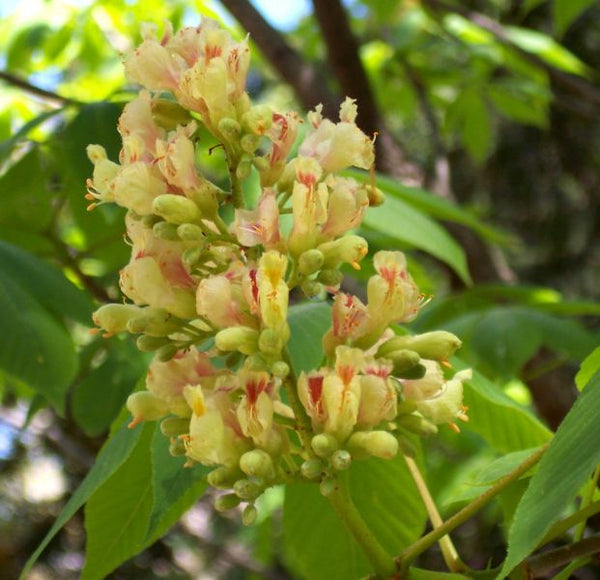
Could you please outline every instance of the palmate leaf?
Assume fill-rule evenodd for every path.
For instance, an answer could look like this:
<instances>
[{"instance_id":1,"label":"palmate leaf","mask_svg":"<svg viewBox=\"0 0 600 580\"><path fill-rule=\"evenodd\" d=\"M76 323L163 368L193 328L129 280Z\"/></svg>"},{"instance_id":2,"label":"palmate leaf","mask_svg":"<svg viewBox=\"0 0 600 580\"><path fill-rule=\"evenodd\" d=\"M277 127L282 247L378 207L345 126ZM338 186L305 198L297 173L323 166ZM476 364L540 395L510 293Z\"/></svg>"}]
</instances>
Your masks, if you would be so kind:
<instances>
[{"instance_id":1,"label":"palmate leaf","mask_svg":"<svg viewBox=\"0 0 600 580\"><path fill-rule=\"evenodd\" d=\"M535 549L548 530L561 516L561 510L573 500L582 486L600 462L600 423L597 418L598 410L600 406L600 372L596 372L589 381L558 429L552 441L517 508L508 538L508 553L499 577L505 577Z\"/></svg>"}]
</instances>

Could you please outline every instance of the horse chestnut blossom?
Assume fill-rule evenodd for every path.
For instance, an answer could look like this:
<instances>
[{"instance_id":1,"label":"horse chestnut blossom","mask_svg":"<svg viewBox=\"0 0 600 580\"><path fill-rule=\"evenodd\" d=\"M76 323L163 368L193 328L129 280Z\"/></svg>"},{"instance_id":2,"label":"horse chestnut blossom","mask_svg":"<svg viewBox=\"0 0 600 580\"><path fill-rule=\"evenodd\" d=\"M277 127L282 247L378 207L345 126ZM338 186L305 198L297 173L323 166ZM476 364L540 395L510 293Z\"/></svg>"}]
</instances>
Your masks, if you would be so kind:
<instances>
[{"instance_id":1,"label":"horse chestnut blossom","mask_svg":"<svg viewBox=\"0 0 600 580\"><path fill-rule=\"evenodd\" d=\"M449 376L447 361L461 344L451 333L437 332L414 336L398 334L397 324L413 320L424 302L400 251L379 251L372 257L375 273L367 283L366 302L341 289L344 263L358 269L368 254L368 242L356 232L369 206L384 202L381 190L338 172L352 167L373 171L375 141L356 125L357 104L348 97L341 103L338 123L323 118L321 105L308 114L307 131L290 159L301 119L295 112L277 111L267 104L253 105L244 87L251 60L246 40L236 43L215 21L203 20L200 26L175 32L168 26L159 39L152 28L144 28L142 44L124 58L127 79L142 86L138 97L125 106L118 127L123 143L118 162L109 160L101 145L89 145L88 155L95 168L87 183L90 208L112 202L126 209L125 229L132 257L119 273L125 303L103 305L94 315L94 322L109 336L120 331L136 334L139 349L155 353L146 377L146 389L132 394L127 402L133 428L142 421L161 421L161 431L171 439L171 454L215 468L207 478L212 485L227 490L251 506L267 487L293 479L330 480L353 461L372 456L388 460L396 455L410 433L429 434L440 425L468 419L462 401L462 383L470 377L468 370ZM324 334L322 366L296 375L288 350L290 305L303 292L308 298L331 296L331 328ZM202 150L201 127L217 138L225 158L230 185L214 184L196 163ZM246 202L242 185L254 169L260 178L254 206ZM291 214L291 229L281 227L281 214Z\"/></svg>"}]
</instances>

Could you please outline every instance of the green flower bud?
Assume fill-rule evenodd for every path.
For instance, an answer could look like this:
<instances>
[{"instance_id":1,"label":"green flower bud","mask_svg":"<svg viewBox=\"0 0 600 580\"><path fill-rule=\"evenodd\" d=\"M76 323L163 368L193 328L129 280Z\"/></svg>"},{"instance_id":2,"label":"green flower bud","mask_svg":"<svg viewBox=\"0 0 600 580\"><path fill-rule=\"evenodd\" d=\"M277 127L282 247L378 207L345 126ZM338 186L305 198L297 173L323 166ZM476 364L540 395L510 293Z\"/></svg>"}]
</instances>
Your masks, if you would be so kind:
<instances>
[{"instance_id":1,"label":"green flower bud","mask_svg":"<svg viewBox=\"0 0 600 580\"><path fill-rule=\"evenodd\" d=\"M365 184L365 190L367 191L369 206L374 207L381 205L385 200L385 194L379 188L371 186L370 184Z\"/></svg>"},{"instance_id":2,"label":"green flower bud","mask_svg":"<svg viewBox=\"0 0 600 580\"><path fill-rule=\"evenodd\" d=\"M459 338L450 332L442 331L435 331L417 335L395 336L381 345L378 350L376 356L389 358L388 356L391 352L403 349L408 349L417 352L423 359L442 361L448 360L460 347L462 343Z\"/></svg>"},{"instance_id":3,"label":"green flower bud","mask_svg":"<svg viewBox=\"0 0 600 580\"><path fill-rule=\"evenodd\" d=\"M106 304L95 311L92 317L95 324L111 334L128 330L128 325L131 320L140 316L144 309L134 305L124 304Z\"/></svg>"},{"instance_id":4,"label":"green flower bud","mask_svg":"<svg viewBox=\"0 0 600 580\"><path fill-rule=\"evenodd\" d=\"M325 269L320 272L317 277L317 280L327 286L338 286L343 280L344 276L341 271L334 269Z\"/></svg>"},{"instance_id":5,"label":"green flower bud","mask_svg":"<svg viewBox=\"0 0 600 580\"><path fill-rule=\"evenodd\" d=\"M393 363L393 367L392 376L399 376L417 366L421 360L419 354L412 350L400 349L402 350L393 351L386 355L385 358Z\"/></svg>"},{"instance_id":6,"label":"green flower bud","mask_svg":"<svg viewBox=\"0 0 600 580\"><path fill-rule=\"evenodd\" d=\"M157 350L161 347L167 344L170 344L170 340L165 337L157 337L146 335L140 335L136 341L137 347L140 351L145 352L152 352Z\"/></svg>"},{"instance_id":7,"label":"green flower bud","mask_svg":"<svg viewBox=\"0 0 600 580\"><path fill-rule=\"evenodd\" d=\"M307 298L314 298L320 295L323 290L323 286L318 282L314 280L307 280L301 284L301 289Z\"/></svg>"},{"instance_id":8,"label":"green flower bud","mask_svg":"<svg viewBox=\"0 0 600 580\"><path fill-rule=\"evenodd\" d=\"M398 426L418 435L427 437L436 434L438 430L437 426L426 419L418 415L411 414L409 415L401 415L396 418L396 423Z\"/></svg>"},{"instance_id":9,"label":"green flower bud","mask_svg":"<svg viewBox=\"0 0 600 580\"><path fill-rule=\"evenodd\" d=\"M267 371L269 368L269 363L261 353L256 353L247 357L245 362L245 366L248 370L255 371Z\"/></svg>"},{"instance_id":10,"label":"green flower bud","mask_svg":"<svg viewBox=\"0 0 600 580\"><path fill-rule=\"evenodd\" d=\"M210 472L207 476L207 482L213 487L220 489L231 489L235 483L240 477L242 475L239 469L222 466Z\"/></svg>"},{"instance_id":11,"label":"green flower bud","mask_svg":"<svg viewBox=\"0 0 600 580\"><path fill-rule=\"evenodd\" d=\"M348 448L353 455L359 456L365 453L369 455L385 459L390 459L396 456L399 448L399 444L396 438L390 433L386 431L364 431L362 432L356 432L351 435L348 441Z\"/></svg>"},{"instance_id":12,"label":"green flower bud","mask_svg":"<svg viewBox=\"0 0 600 580\"><path fill-rule=\"evenodd\" d=\"M267 328L262 331L259 337L258 346L261 352L267 355L278 355L282 350L285 344L284 338L280 332L273 328Z\"/></svg>"},{"instance_id":13,"label":"green flower bud","mask_svg":"<svg viewBox=\"0 0 600 580\"><path fill-rule=\"evenodd\" d=\"M325 478L320 484L319 489L320 487L320 492L323 496L328 497L334 493L337 488L337 481L333 478Z\"/></svg>"},{"instance_id":14,"label":"green flower bud","mask_svg":"<svg viewBox=\"0 0 600 580\"><path fill-rule=\"evenodd\" d=\"M215 337L215 344L220 351L238 351L244 354L249 355L254 354L258 349L258 342L259 334L257 330L247 327L241 326L237 326L224 329L218 332Z\"/></svg>"},{"instance_id":15,"label":"green flower bud","mask_svg":"<svg viewBox=\"0 0 600 580\"><path fill-rule=\"evenodd\" d=\"M321 460L313 458L305 461L301 465L300 469L302 476L308 479L315 479L323 474L325 467L324 463Z\"/></svg>"},{"instance_id":16,"label":"green flower bud","mask_svg":"<svg viewBox=\"0 0 600 580\"><path fill-rule=\"evenodd\" d=\"M335 451L331 457L331 463L334 469L338 471L342 471L347 469L350 467L352 460L351 454L347 451L342 449Z\"/></svg>"},{"instance_id":17,"label":"green flower bud","mask_svg":"<svg viewBox=\"0 0 600 580\"><path fill-rule=\"evenodd\" d=\"M169 452L171 456L176 457L180 457L186 455L187 451L183 439L175 438L170 442L169 447Z\"/></svg>"},{"instance_id":18,"label":"green flower bud","mask_svg":"<svg viewBox=\"0 0 600 580\"><path fill-rule=\"evenodd\" d=\"M172 343L171 344L167 344L157 349L155 357L162 362L166 362L172 359L176 355L179 350L178 346Z\"/></svg>"},{"instance_id":19,"label":"green flower bud","mask_svg":"<svg viewBox=\"0 0 600 580\"><path fill-rule=\"evenodd\" d=\"M260 104L254 106L242 116L242 124L245 130L258 135L262 135L272 126L273 118L273 113L272 108L268 105Z\"/></svg>"},{"instance_id":20,"label":"green flower bud","mask_svg":"<svg viewBox=\"0 0 600 580\"><path fill-rule=\"evenodd\" d=\"M306 275L310 275L320 270L324 260L323 253L316 249L310 249L301 254L298 260L298 269L301 274Z\"/></svg>"},{"instance_id":21,"label":"green flower bud","mask_svg":"<svg viewBox=\"0 0 600 580\"><path fill-rule=\"evenodd\" d=\"M407 415L413 413L417 408L416 401L412 400L404 400L397 403L397 415Z\"/></svg>"},{"instance_id":22,"label":"green flower bud","mask_svg":"<svg viewBox=\"0 0 600 580\"><path fill-rule=\"evenodd\" d=\"M185 249L182 254L182 263L188 270L192 270L200 261L202 257L203 251L203 247L194 247Z\"/></svg>"},{"instance_id":23,"label":"green flower bud","mask_svg":"<svg viewBox=\"0 0 600 580\"><path fill-rule=\"evenodd\" d=\"M144 227L148 228L152 228L155 224L161 221L162 221L160 217L152 214L150 215L142 216L141 221ZM130 215L133 212L129 212Z\"/></svg>"},{"instance_id":24,"label":"green flower bud","mask_svg":"<svg viewBox=\"0 0 600 580\"><path fill-rule=\"evenodd\" d=\"M159 398L149 391L139 391L130 395L126 402L126 407L134 418L130 426L134 426L140 422L145 421L151 421L159 419L163 417L169 413L169 409L168 405L164 400Z\"/></svg>"},{"instance_id":25,"label":"green flower bud","mask_svg":"<svg viewBox=\"0 0 600 580\"><path fill-rule=\"evenodd\" d=\"M236 507L240 504L241 500L236 494L226 494L216 498L214 504L215 509L219 512L224 512L232 509Z\"/></svg>"},{"instance_id":26,"label":"green flower bud","mask_svg":"<svg viewBox=\"0 0 600 580\"><path fill-rule=\"evenodd\" d=\"M244 526L249 526L254 524L257 518L258 513L256 507L252 504L248 504L245 508L242 513L242 522Z\"/></svg>"},{"instance_id":27,"label":"green flower bud","mask_svg":"<svg viewBox=\"0 0 600 580\"><path fill-rule=\"evenodd\" d=\"M333 453L339 449L339 444L336 438L332 435L328 433L322 433L314 436L311 441L311 446L316 455L322 458L329 458Z\"/></svg>"},{"instance_id":28,"label":"green flower bud","mask_svg":"<svg viewBox=\"0 0 600 580\"><path fill-rule=\"evenodd\" d=\"M263 157L257 156L258 157L254 157L252 162L254 167L260 172L264 172L268 170L270 166L268 160Z\"/></svg>"},{"instance_id":29,"label":"green flower bud","mask_svg":"<svg viewBox=\"0 0 600 580\"><path fill-rule=\"evenodd\" d=\"M241 138L240 143L241 148L246 152L251 154L255 152L258 147L260 143L260 137L256 135L252 134L246 134Z\"/></svg>"},{"instance_id":30,"label":"green flower bud","mask_svg":"<svg viewBox=\"0 0 600 580\"><path fill-rule=\"evenodd\" d=\"M174 130L179 125L187 124L192 118L188 110L184 108L174 101L161 98L151 100L151 107L152 119L156 125L167 130Z\"/></svg>"},{"instance_id":31,"label":"green flower bud","mask_svg":"<svg viewBox=\"0 0 600 580\"><path fill-rule=\"evenodd\" d=\"M252 166L252 157L249 155L244 155L239 162L236 169L236 175L238 179L243 180L248 178L250 174Z\"/></svg>"},{"instance_id":32,"label":"green flower bud","mask_svg":"<svg viewBox=\"0 0 600 580\"><path fill-rule=\"evenodd\" d=\"M288 364L283 361L277 361L272 365L270 370L273 375L278 378L283 379L288 376L290 372L290 368Z\"/></svg>"},{"instance_id":33,"label":"green flower bud","mask_svg":"<svg viewBox=\"0 0 600 580\"><path fill-rule=\"evenodd\" d=\"M239 464L241 469L246 475L251 476L261 477L265 479L272 479L275 475L273 462L271 456L262 449L255 449L245 453L241 456Z\"/></svg>"},{"instance_id":34,"label":"green flower bud","mask_svg":"<svg viewBox=\"0 0 600 580\"><path fill-rule=\"evenodd\" d=\"M155 236L160 239L170 241L179 241L179 237L177 231L177 225L164 221L155 223L152 229Z\"/></svg>"},{"instance_id":35,"label":"green flower bud","mask_svg":"<svg viewBox=\"0 0 600 580\"><path fill-rule=\"evenodd\" d=\"M189 419L182 418L176 417L171 417L163 420L160 424L160 429L163 435L170 437L177 437L184 434L189 433Z\"/></svg>"},{"instance_id":36,"label":"green flower bud","mask_svg":"<svg viewBox=\"0 0 600 580\"><path fill-rule=\"evenodd\" d=\"M423 364L419 364L411 368L401 372L398 372L395 376L400 378L407 379L416 380L424 377L426 373L426 368Z\"/></svg>"},{"instance_id":37,"label":"green flower bud","mask_svg":"<svg viewBox=\"0 0 600 580\"><path fill-rule=\"evenodd\" d=\"M177 234L180 239L184 241L204 241L206 237L202 230L198 225L189 223L180 224L177 228Z\"/></svg>"},{"instance_id":38,"label":"green flower bud","mask_svg":"<svg viewBox=\"0 0 600 580\"><path fill-rule=\"evenodd\" d=\"M224 117L219 121L218 126L218 131L228 140L233 141L238 139L241 132L241 126L236 120L232 118Z\"/></svg>"},{"instance_id":39,"label":"green flower bud","mask_svg":"<svg viewBox=\"0 0 600 580\"><path fill-rule=\"evenodd\" d=\"M200 211L197 205L192 201L184 196L171 194L164 194L156 197L152 202L153 213L160 216L168 222L175 224L182 224L197 221L200 217Z\"/></svg>"},{"instance_id":40,"label":"green flower bud","mask_svg":"<svg viewBox=\"0 0 600 580\"><path fill-rule=\"evenodd\" d=\"M324 269L336 269L340 263L350 263L354 268L359 269L358 263L368 252L368 242L363 238L356 235L347 235L333 241L320 244L317 249L323 253L325 259L323 265Z\"/></svg>"},{"instance_id":41,"label":"green flower bud","mask_svg":"<svg viewBox=\"0 0 600 580\"><path fill-rule=\"evenodd\" d=\"M241 499L247 501L254 501L264 490L264 483L258 478L253 478L251 479L240 479L234 483L233 489L236 495Z\"/></svg>"},{"instance_id":42,"label":"green flower bud","mask_svg":"<svg viewBox=\"0 0 600 580\"><path fill-rule=\"evenodd\" d=\"M156 337L163 337L173 333L179 330L183 322L164 309L149 307L141 311L140 315L128 321L127 326L128 331L134 334L138 334L142 333Z\"/></svg>"}]
</instances>

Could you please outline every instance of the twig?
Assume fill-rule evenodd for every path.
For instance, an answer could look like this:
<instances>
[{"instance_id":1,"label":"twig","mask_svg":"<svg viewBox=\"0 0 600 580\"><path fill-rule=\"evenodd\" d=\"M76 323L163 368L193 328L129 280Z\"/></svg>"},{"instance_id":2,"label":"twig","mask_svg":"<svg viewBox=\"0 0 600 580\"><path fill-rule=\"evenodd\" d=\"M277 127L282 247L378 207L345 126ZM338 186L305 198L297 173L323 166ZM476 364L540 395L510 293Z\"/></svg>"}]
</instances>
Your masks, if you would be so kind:
<instances>
[{"instance_id":1,"label":"twig","mask_svg":"<svg viewBox=\"0 0 600 580\"><path fill-rule=\"evenodd\" d=\"M523 564L528 578L541 577L562 565L584 556L595 555L600 554L600 535L596 535L582 540L578 542L549 551L532 557Z\"/></svg>"},{"instance_id":2,"label":"twig","mask_svg":"<svg viewBox=\"0 0 600 580\"><path fill-rule=\"evenodd\" d=\"M62 96L54 92L38 87L23 79L11 73L4 71L0 71L0 79L7 83L34 95L45 99L57 101L63 104L80 106L86 103L67 97Z\"/></svg>"}]
</instances>

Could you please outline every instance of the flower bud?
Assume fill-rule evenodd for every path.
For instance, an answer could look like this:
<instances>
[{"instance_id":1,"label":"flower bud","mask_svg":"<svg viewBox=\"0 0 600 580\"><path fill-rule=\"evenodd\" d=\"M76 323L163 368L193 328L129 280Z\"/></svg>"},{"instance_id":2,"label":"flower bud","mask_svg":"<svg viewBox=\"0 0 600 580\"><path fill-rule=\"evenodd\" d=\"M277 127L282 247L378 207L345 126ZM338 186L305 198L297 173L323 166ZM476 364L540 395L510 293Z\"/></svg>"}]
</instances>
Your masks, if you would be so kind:
<instances>
[{"instance_id":1,"label":"flower bud","mask_svg":"<svg viewBox=\"0 0 600 580\"><path fill-rule=\"evenodd\" d=\"M290 372L290 368L288 364L283 361L277 361L272 365L270 370L272 375L278 378L283 379L288 376Z\"/></svg>"},{"instance_id":2,"label":"flower bud","mask_svg":"<svg viewBox=\"0 0 600 580\"><path fill-rule=\"evenodd\" d=\"M242 521L243 525L248 526L253 525L257 518L258 513L256 508L254 504L248 504L245 508L242 513Z\"/></svg>"},{"instance_id":3,"label":"flower bud","mask_svg":"<svg viewBox=\"0 0 600 580\"><path fill-rule=\"evenodd\" d=\"M319 488L320 492L323 496L328 497L332 495L336 491L337 485L336 479L332 478L327 478L320 482Z\"/></svg>"},{"instance_id":4,"label":"flower bud","mask_svg":"<svg viewBox=\"0 0 600 580\"><path fill-rule=\"evenodd\" d=\"M382 205L385 200L385 195L379 188L371 186L370 184L365 184L365 188L367 192L368 196L369 206L374 207Z\"/></svg>"},{"instance_id":5,"label":"flower bud","mask_svg":"<svg viewBox=\"0 0 600 580\"><path fill-rule=\"evenodd\" d=\"M412 400L404 400L397 403L397 415L408 415L414 412L417 408L416 401Z\"/></svg>"},{"instance_id":6,"label":"flower bud","mask_svg":"<svg viewBox=\"0 0 600 580\"><path fill-rule=\"evenodd\" d=\"M184 241L203 241L206 237L202 230L198 225L189 223L180 224L177 228L177 234L180 239Z\"/></svg>"},{"instance_id":7,"label":"flower bud","mask_svg":"<svg viewBox=\"0 0 600 580\"><path fill-rule=\"evenodd\" d=\"M186 451L185 442L179 438L175 438L170 442L169 447L169 452L171 456L176 457L181 457L185 455L187 450Z\"/></svg>"},{"instance_id":8,"label":"flower bud","mask_svg":"<svg viewBox=\"0 0 600 580\"><path fill-rule=\"evenodd\" d=\"M154 236L162 240L171 241L179 241L179 237L177 231L177 227L175 224L163 221L155 223L152 229Z\"/></svg>"},{"instance_id":9,"label":"flower bud","mask_svg":"<svg viewBox=\"0 0 600 580\"><path fill-rule=\"evenodd\" d=\"M215 344L220 351L238 351L244 354L249 355L254 354L258 349L258 342L259 334L257 330L248 327L240 326L236 326L220 330L215 337Z\"/></svg>"},{"instance_id":10,"label":"flower bud","mask_svg":"<svg viewBox=\"0 0 600 580\"><path fill-rule=\"evenodd\" d=\"M413 335L395 336L381 345L378 350L376 356L389 358L388 356L391 352L402 349L408 349L417 352L422 358L430 360L445 361L449 359L460 347L462 343L459 338L450 332L442 331L434 331L418 335Z\"/></svg>"},{"instance_id":11,"label":"flower bud","mask_svg":"<svg viewBox=\"0 0 600 580\"><path fill-rule=\"evenodd\" d=\"M179 351L179 347L172 343L171 344L167 344L157 349L155 356L161 362L166 362L172 359Z\"/></svg>"},{"instance_id":12,"label":"flower bud","mask_svg":"<svg viewBox=\"0 0 600 580\"><path fill-rule=\"evenodd\" d=\"M343 280L344 276L340 270L334 269L324 269L317 275L317 280L322 283L326 286L334 287L340 285Z\"/></svg>"},{"instance_id":13,"label":"flower bud","mask_svg":"<svg viewBox=\"0 0 600 580\"><path fill-rule=\"evenodd\" d=\"M320 459L312 458L307 460L302 463L300 469L302 476L308 479L315 479L323 474L325 467L324 463Z\"/></svg>"},{"instance_id":14,"label":"flower bud","mask_svg":"<svg viewBox=\"0 0 600 580\"><path fill-rule=\"evenodd\" d=\"M163 435L170 437L177 437L181 435L185 434L189 432L189 419L182 418L176 417L171 417L163 420L160 424L160 429Z\"/></svg>"},{"instance_id":15,"label":"flower bud","mask_svg":"<svg viewBox=\"0 0 600 580\"><path fill-rule=\"evenodd\" d=\"M237 140L241 132L241 126L234 118L224 117L219 121L218 126L218 130L227 140L232 141Z\"/></svg>"},{"instance_id":16,"label":"flower bud","mask_svg":"<svg viewBox=\"0 0 600 580\"><path fill-rule=\"evenodd\" d=\"M394 376L404 379L417 380L422 378L425 376L427 371L427 367L422 364L418 364L411 368L398 373Z\"/></svg>"},{"instance_id":17,"label":"flower bud","mask_svg":"<svg viewBox=\"0 0 600 580\"><path fill-rule=\"evenodd\" d=\"M247 153L251 154L255 152L258 147L260 143L260 137L256 135L252 134L246 134L241 138L240 143L241 148Z\"/></svg>"},{"instance_id":18,"label":"flower bud","mask_svg":"<svg viewBox=\"0 0 600 580\"><path fill-rule=\"evenodd\" d=\"M271 328L267 328L262 331L259 337L258 346L261 352L267 355L278 355L282 350L285 344L284 336L277 329Z\"/></svg>"},{"instance_id":19,"label":"flower bud","mask_svg":"<svg viewBox=\"0 0 600 580\"><path fill-rule=\"evenodd\" d=\"M326 269L334 269L338 267L340 263L350 263L356 270L361 267L357 264L368 253L368 242L363 238L356 235L347 235L336 240L320 244L317 249L321 251L325 258L323 266Z\"/></svg>"},{"instance_id":20,"label":"flower bud","mask_svg":"<svg viewBox=\"0 0 600 580\"><path fill-rule=\"evenodd\" d=\"M393 369L391 373L394 376L402 376L405 372L409 371L419 364L420 360L419 354L411 350L402 349L400 350L392 351L385 356L385 359L391 361L393 364Z\"/></svg>"},{"instance_id":21,"label":"flower bud","mask_svg":"<svg viewBox=\"0 0 600 580\"><path fill-rule=\"evenodd\" d=\"M264 490L264 483L258 478L253 478L251 479L240 479L234 483L233 489L236 495L242 500L251 501L255 500Z\"/></svg>"},{"instance_id":22,"label":"flower bud","mask_svg":"<svg viewBox=\"0 0 600 580\"><path fill-rule=\"evenodd\" d=\"M263 135L272 126L273 118L273 113L272 109L269 105L261 104L254 106L242 116L242 124L245 130L258 135Z\"/></svg>"},{"instance_id":23,"label":"flower bud","mask_svg":"<svg viewBox=\"0 0 600 580\"><path fill-rule=\"evenodd\" d=\"M263 157L257 156L255 157L254 157L252 162L254 167L260 172L264 172L268 170L270 166L268 160Z\"/></svg>"},{"instance_id":24,"label":"flower bud","mask_svg":"<svg viewBox=\"0 0 600 580\"><path fill-rule=\"evenodd\" d=\"M158 337L146 335L142 335L137 338L136 343L138 349L143 352L153 352L157 350L161 347L167 344L170 344L170 340L165 337Z\"/></svg>"},{"instance_id":25,"label":"flower bud","mask_svg":"<svg viewBox=\"0 0 600 580\"><path fill-rule=\"evenodd\" d=\"M132 219L136 220L140 220L142 224L145 228L152 228L154 224L155 224L162 220L159 216L152 214L141 217L141 220L134 212L130 211L127 215L132 217Z\"/></svg>"},{"instance_id":26,"label":"flower bud","mask_svg":"<svg viewBox=\"0 0 600 580\"><path fill-rule=\"evenodd\" d=\"M273 478L275 474L273 462L271 456L262 449L255 449L245 453L241 456L239 464L241 469L246 475L260 477L269 480Z\"/></svg>"},{"instance_id":27,"label":"flower bud","mask_svg":"<svg viewBox=\"0 0 600 580\"><path fill-rule=\"evenodd\" d=\"M155 337L163 337L175 332L181 328L182 321L172 315L166 309L148 307L142 310L139 316L129 320L127 324L127 329L130 333L137 334L143 333Z\"/></svg>"},{"instance_id":28,"label":"flower bud","mask_svg":"<svg viewBox=\"0 0 600 580\"><path fill-rule=\"evenodd\" d=\"M436 434L438 430L437 426L423 417L413 414L408 415L401 415L396 418L396 422L398 426L418 435L427 437Z\"/></svg>"},{"instance_id":29,"label":"flower bud","mask_svg":"<svg viewBox=\"0 0 600 580\"><path fill-rule=\"evenodd\" d=\"M214 504L215 510L219 512L224 512L232 509L236 507L240 504L241 500L236 494L226 494L216 498Z\"/></svg>"},{"instance_id":30,"label":"flower bud","mask_svg":"<svg viewBox=\"0 0 600 580\"><path fill-rule=\"evenodd\" d=\"M260 353L254 353L246 358L244 367L251 371L267 371L269 368L269 363L264 356Z\"/></svg>"},{"instance_id":31,"label":"flower bud","mask_svg":"<svg viewBox=\"0 0 600 580\"><path fill-rule=\"evenodd\" d=\"M197 221L200 217L200 211L197 205L192 201L184 196L171 194L163 194L156 197L152 203L152 209L153 213L162 217L168 222L175 224L182 224Z\"/></svg>"},{"instance_id":32,"label":"flower bud","mask_svg":"<svg viewBox=\"0 0 600 580\"><path fill-rule=\"evenodd\" d=\"M240 478L241 474L240 470L237 468L234 469L229 467L221 466L210 472L207 476L207 482L213 487L220 489L228 489L232 488L235 482Z\"/></svg>"},{"instance_id":33,"label":"flower bud","mask_svg":"<svg viewBox=\"0 0 600 580\"><path fill-rule=\"evenodd\" d=\"M179 125L187 124L192 118L189 111L174 101L161 98L151 100L151 105L152 119L156 125L167 130L174 130Z\"/></svg>"},{"instance_id":34,"label":"flower bud","mask_svg":"<svg viewBox=\"0 0 600 580\"><path fill-rule=\"evenodd\" d=\"M166 402L148 391L139 391L130 395L126 402L126 407L133 416L133 420L129 427L132 427L140 422L145 421L151 421L159 419L163 417L169 413L169 408Z\"/></svg>"},{"instance_id":35,"label":"flower bud","mask_svg":"<svg viewBox=\"0 0 600 580\"><path fill-rule=\"evenodd\" d=\"M203 247L194 247L192 248L186 248L182 254L181 259L184 266L187 270L191 270L199 263L203 253Z\"/></svg>"},{"instance_id":36,"label":"flower bud","mask_svg":"<svg viewBox=\"0 0 600 580\"><path fill-rule=\"evenodd\" d=\"M128 330L128 325L131 320L139 316L145 310L135 305L125 304L106 304L95 311L92 317L95 324L109 333L112 334Z\"/></svg>"},{"instance_id":37,"label":"flower bud","mask_svg":"<svg viewBox=\"0 0 600 580\"><path fill-rule=\"evenodd\" d=\"M336 450L331 457L331 463L334 469L338 471L342 471L348 469L352 462L352 457L350 453L346 450Z\"/></svg>"},{"instance_id":38,"label":"flower bud","mask_svg":"<svg viewBox=\"0 0 600 580\"><path fill-rule=\"evenodd\" d=\"M329 458L333 453L339 449L339 444L337 440L333 435L326 433L322 433L314 436L311 441L311 446L316 455L322 458Z\"/></svg>"},{"instance_id":39,"label":"flower bud","mask_svg":"<svg viewBox=\"0 0 600 580\"><path fill-rule=\"evenodd\" d=\"M318 282L314 280L308 280L303 282L301 286L301 290L307 298L314 298L319 296L323 290L323 286Z\"/></svg>"},{"instance_id":40,"label":"flower bud","mask_svg":"<svg viewBox=\"0 0 600 580\"><path fill-rule=\"evenodd\" d=\"M320 270L324 260L323 253L316 249L309 249L301 254L298 261L298 269L301 274L306 275L310 275Z\"/></svg>"},{"instance_id":41,"label":"flower bud","mask_svg":"<svg viewBox=\"0 0 600 580\"><path fill-rule=\"evenodd\" d=\"M348 441L348 448L352 454L359 456L364 453L373 456L385 459L391 459L397 454L399 446L397 439L390 433L386 431L364 431L352 433Z\"/></svg>"},{"instance_id":42,"label":"flower bud","mask_svg":"<svg viewBox=\"0 0 600 580\"><path fill-rule=\"evenodd\" d=\"M236 175L238 179L243 180L247 179L250 174L252 166L252 156L245 154L240 160L237 166L236 171Z\"/></svg>"}]
</instances>

